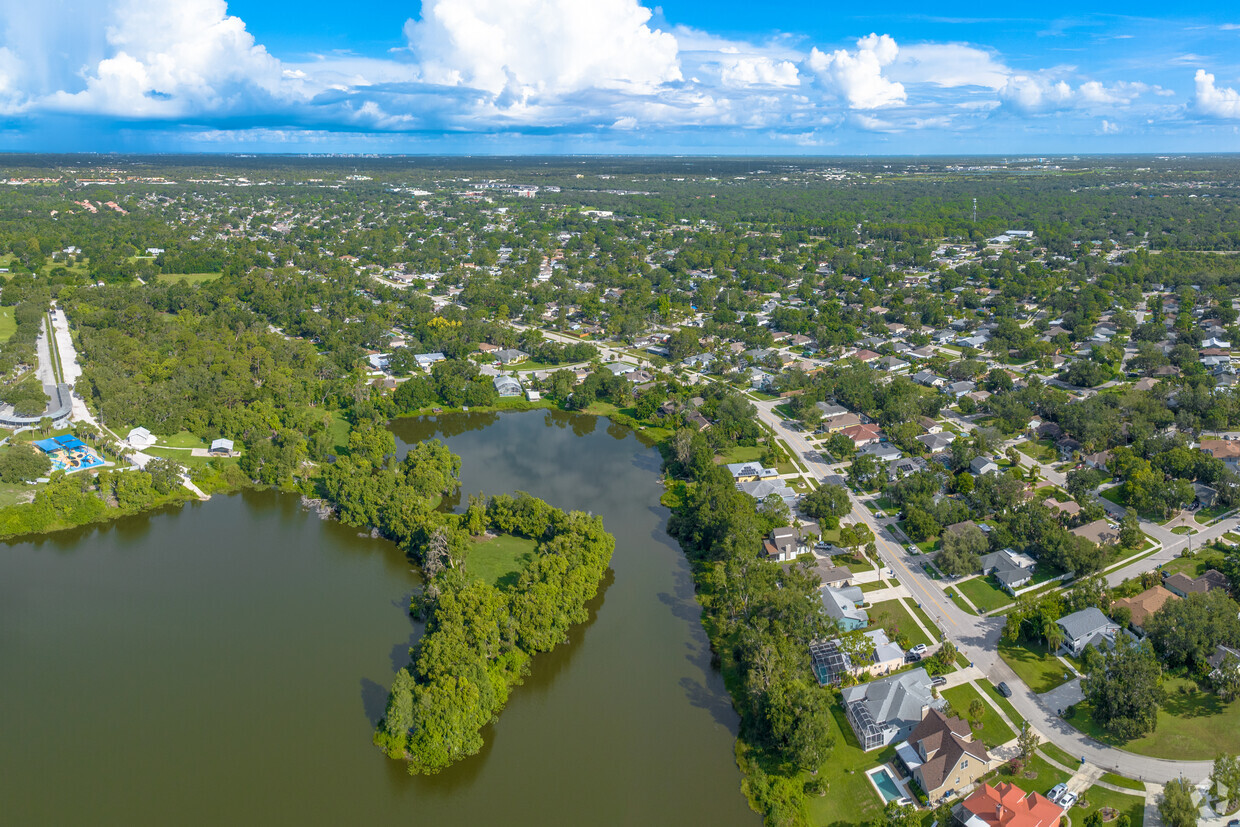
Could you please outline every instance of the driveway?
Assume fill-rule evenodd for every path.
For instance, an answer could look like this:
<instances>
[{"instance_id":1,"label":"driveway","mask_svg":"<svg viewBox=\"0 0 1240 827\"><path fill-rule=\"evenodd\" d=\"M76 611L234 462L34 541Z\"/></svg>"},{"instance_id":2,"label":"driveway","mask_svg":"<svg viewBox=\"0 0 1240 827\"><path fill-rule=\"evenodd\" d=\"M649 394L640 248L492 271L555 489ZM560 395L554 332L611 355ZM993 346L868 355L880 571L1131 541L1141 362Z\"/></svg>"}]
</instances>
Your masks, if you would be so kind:
<instances>
[{"instance_id":1,"label":"driveway","mask_svg":"<svg viewBox=\"0 0 1240 827\"><path fill-rule=\"evenodd\" d=\"M1039 696L1039 700L1050 710L1058 714L1063 710L1070 706L1080 702L1084 697L1079 677L1074 679Z\"/></svg>"}]
</instances>

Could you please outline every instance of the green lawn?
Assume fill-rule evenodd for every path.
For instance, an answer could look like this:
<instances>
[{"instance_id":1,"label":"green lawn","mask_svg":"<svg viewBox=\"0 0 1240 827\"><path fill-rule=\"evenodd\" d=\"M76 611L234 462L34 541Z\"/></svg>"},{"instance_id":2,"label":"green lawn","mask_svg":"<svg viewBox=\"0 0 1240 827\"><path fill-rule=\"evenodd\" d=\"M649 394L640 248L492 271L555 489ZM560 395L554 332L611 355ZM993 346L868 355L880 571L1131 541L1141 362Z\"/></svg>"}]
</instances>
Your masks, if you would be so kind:
<instances>
[{"instance_id":1,"label":"green lawn","mask_svg":"<svg viewBox=\"0 0 1240 827\"><path fill-rule=\"evenodd\" d=\"M155 457L167 458L188 469L197 468L207 468L213 460L219 463L238 463L240 458L224 458L198 457L194 456L188 451L181 449L155 448L148 448L142 452Z\"/></svg>"},{"instance_id":2,"label":"green lawn","mask_svg":"<svg viewBox=\"0 0 1240 827\"><path fill-rule=\"evenodd\" d=\"M1108 772L1103 775L1100 780L1111 785L1139 791L1143 793L1146 789L1145 783L1134 779L1131 779Z\"/></svg>"},{"instance_id":3,"label":"green lawn","mask_svg":"<svg viewBox=\"0 0 1240 827\"><path fill-rule=\"evenodd\" d=\"M1207 548L1196 552L1190 557L1178 557L1161 566L1162 570L1169 574L1182 573L1194 578L1201 575L1210 568L1219 568L1223 563L1223 554L1213 549Z\"/></svg>"},{"instance_id":4,"label":"green lawn","mask_svg":"<svg viewBox=\"0 0 1240 827\"><path fill-rule=\"evenodd\" d=\"M1034 460L1046 464L1058 460L1058 453L1052 441L1045 439L1036 442L1024 441L1014 446L1017 450Z\"/></svg>"},{"instance_id":5,"label":"green lawn","mask_svg":"<svg viewBox=\"0 0 1240 827\"><path fill-rule=\"evenodd\" d=\"M914 601L910 600L906 603L913 612L921 621L926 628L934 631L939 632L937 625L931 619L925 611Z\"/></svg>"},{"instance_id":6,"label":"green lawn","mask_svg":"<svg viewBox=\"0 0 1240 827\"><path fill-rule=\"evenodd\" d=\"M959 583L957 587L974 605L980 613L986 613L1007 605L1013 602L1013 598L997 586L990 577L979 577Z\"/></svg>"},{"instance_id":7,"label":"green lawn","mask_svg":"<svg viewBox=\"0 0 1240 827\"><path fill-rule=\"evenodd\" d=\"M1005 764L996 773L998 780L1010 782L1021 788L1024 792L1037 792L1044 795L1057 784L1065 783L1071 778L1070 774L1057 769L1040 757L1036 755L1025 765L1019 773L1013 775Z\"/></svg>"},{"instance_id":8,"label":"green lawn","mask_svg":"<svg viewBox=\"0 0 1240 827\"><path fill-rule=\"evenodd\" d=\"M216 280L222 276L222 272L207 272L205 273L165 274L158 274L156 278L158 282L175 284L183 280L192 285Z\"/></svg>"},{"instance_id":9,"label":"green lawn","mask_svg":"<svg viewBox=\"0 0 1240 827\"><path fill-rule=\"evenodd\" d=\"M187 431L182 431L168 437L158 437L158 444L163 447L188 449L197 448L209 448L209 443L198 436Z\"/></svg>"},{"instance_id":10,"label":"green lawn","mask_svg":"<svg viewBox=\"0 0 1240 827\"><path fill-rule=\"evenodd\" d=\"M806 797L810 824L837 827L845 825L869 825L882 814L882 801L864 772L894 757L894 748L890 747L867 753L861 749L838 703L832 706L831 729L836 745L818 773L828 784L827 793L822 797L811 795Z\"/></svg>"},{"instance_id":11,"label":"green lawn","mask_svg":"<svg viewBox=\"0 0 1240 827\"><path fill-rule=\"evenodd\" d=\"M765 452L765 447L761 445L755 446L741 446L737 445L720 454L721 460L721 464L726 464L748 462L757 462Z\"/></svg>"},{"instance_id":12,"label":"green lawn","mask_svg":"<svg viewBox=\"0 0 1240 827\"><path fill-rule=\"evenodd\" d=\"M18 504L30 502L40 487L33 485L0 483L0 508Z\"/></svg>"},{"instance_id":13,"label":"green lawn","mask_svg":"<svg viewBox=\"0 0 1240 827\"><path fill-rule=\"evenodd\" d=\"M340 411L334 411L331 415L331 420L328 426L328 431L332 439L333 447L338 450L346 448L351 427L348 421Z\"/></svg>"},{"instance_id":14,"label":"green lawn","mask_svg":"<svg viewBox=\"0 0 1240 827\"><path fill-rule=\"evenodd\" d=\"M971 615L977 616L977 611L960 596L958 589L949 587L946 591L947 596L954 601L957 606L962 610Z\"/></svg>"},{"instance_id":15,"label":"green lawn","mask_svg":"<svg viewBox=\"0 0 1240 827\"><path fill-rule=\"evenodd\" d=\"M1196 688L1195 682L1178 676L1164 679L1167 701L1159 712L1155 731L1147 736L1126 742L1118 741L1094 722L1088 702L1079 703L1069 723L1084 733L1101 741L1135 753L1174 760L1209 760L1221 753L1235 754L1240 752L1240 700L1224 703L1214 694ZM1189 690L1186 694L1181 694L1181 688Z\"/></svg>"},{"instance_id":16,"label":"green lawn","mask_svg":"<svg viewBox=\"0 0 1240 827\"><path fill-rule=\"evenodd\" d=\"M1054 744L1048 741L1040 744L1039 748L1046 756L1068 768L1076 768L1080 763L1079 756L1073 756Z\"/></svg>"},{"instance_id":17,"label":"green lawn","mask_svg":"<svg viewBox=\"0 0 1240 827\"><path fill-rule=\"evenodd\" d=\"M984 692L1002 708L1010 720L1018 725L1024 721L1023 717L1018 713L1008 699L1002 696L991 682L986 680L976 682Z\"/></svg>"},{"instance_id":18,"label":"green lawn","mask_svg":"<svg viewBox=\"0 0 1240 827\"><path fill-rule=\"evenodd\" d=\"M1001 640L998 647L999 655L1036 694L1046 692L1066 682L1064 675L1067 669L1058 659L1047 653L1045 646L1041 644L1014 644Z\"/></svg>"},{"instance_id":19,"label":"green lawn","mask_svg":"<svg viewBox=\"0 0 1240 827\"><path fill-rule=\"evenodd\" d=\"M1144 821L1145 795L1130 795L1112 791L1095 785L1086 790L1070 813L1073 823L1082 823L1087 815L1105 807L1109 807L1129 816L1132 827L1142 827Z\"/></svg>"},{"instance_id":20,"label":"green lawn","mask_svg":"<svg viewBox=\"0 0 1240 827\"><path fill-rule=\"evenodd\" d=\"M874 604L867 608L872 626L880 626L887 630L890 637L894 639L896 635L902 634L908 637L910 647L922 643L929 645L935 642L928 637L915 622L912 616L899 600L890 600Z\"/></svg>"},{"instance_id":21,"label":"green lawn","mask_svg":"<svg viewBox=\"0 0 1240 827\"><path fill-rule=\"evenodd\" d=\"M974 737L991 749L1016 737L1016 733L1006 724L991 705L982 700L984 711L981 721L981 727L974 730ZM943 697L951 704L957 716L968 720L968 713L970 705L974 700L983 698L978 690L970 684L963 684L941 692Z\"/></svg>"},{"instance_id":22,"label":"green lawn","mask_svg":"<svg viewBox=\"0 0 1240 827\"><path fill-rule=\"evenodd\" d=\"M13 314L13 307L0 307L0 342L7 342L15 332L16 328L16 323Z\"/></svg>"},{"instance_id":23,"label":"green lawn","mask_svg":"<svg viewBox=\"0 0 1240 827\"><path fill-rule=\"evenodd\" d=\"M520 573L533 557L537 542L531 539L509 535L501 535L491 539L473 543L469 552L466 563L466 570L469 576L488 582L501 588L515 586Z\"/></svg>"},{"instance_id":24,"label":"green lawn","mask_svg":"<svg viewBox=\"0 0 1240 827\"><path fill-rule=\"evenodd\" d=\"M860 587L863 593L871 592L880 590L891 587L889 585L881 580L874 581L860 584Z\"/></svg>"}]
</instances>

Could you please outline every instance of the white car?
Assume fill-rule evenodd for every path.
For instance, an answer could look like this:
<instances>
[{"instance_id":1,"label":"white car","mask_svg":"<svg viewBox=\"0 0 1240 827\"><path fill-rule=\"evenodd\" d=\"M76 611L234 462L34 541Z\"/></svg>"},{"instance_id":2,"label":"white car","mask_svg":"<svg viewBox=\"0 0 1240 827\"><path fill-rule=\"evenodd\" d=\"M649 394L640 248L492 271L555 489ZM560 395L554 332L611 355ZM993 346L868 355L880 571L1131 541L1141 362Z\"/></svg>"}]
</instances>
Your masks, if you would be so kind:
<instances>
[{"instance_id":1,"label":"white car","mask_svg":"<svg viewBox=\"0 0 1240 827\"><path fill-rule=\"evenodd\" d=\"M909 651L918 655L922 655L928 650L928 646L925 644L918 644L913 647Z\"/></svg>"},{"instance_id":2,"label":"white car","mask_svg":"<svg viewBox=\"0 0 1240 827\"><path fill-rule=\"evenodd\" d=\"M1067 785L1061 782L1051 789L1047 794L1047 798L1053 802L1058 804L1060 797L1067 793Z\"/></svg>"},{"instance_id":3,"label":"white car","mask_svg":"<svg viewBox=\"0 0 1240 827\"><path fill-rule=\"evenodd\" d=\"M1071 809L1076 803L1078 799L1078 794L1070 792L1065 792L1057 802L1065 811Z\"/></svg>"}]
</instances>

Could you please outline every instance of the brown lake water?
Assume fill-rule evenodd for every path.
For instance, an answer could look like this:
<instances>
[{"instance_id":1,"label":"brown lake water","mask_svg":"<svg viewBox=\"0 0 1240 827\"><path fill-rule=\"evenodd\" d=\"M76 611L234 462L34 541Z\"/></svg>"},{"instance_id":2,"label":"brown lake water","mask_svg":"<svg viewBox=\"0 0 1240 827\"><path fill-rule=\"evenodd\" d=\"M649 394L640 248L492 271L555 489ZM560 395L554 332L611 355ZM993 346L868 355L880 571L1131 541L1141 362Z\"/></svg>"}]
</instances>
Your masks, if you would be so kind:
<instances>
[{"instance_id":1,"label":"brown lake water","mask_svg":"<svg viewBox=\"0 0 1240 827\"><path fill-rule=\"evenodd\" d=\"M457 415L392 423L398 439L406 443L439 435L462 459L462 493L527 491L557 506L599 513L618 542L611 569L586 625L573 630L570 643L533 661L533 674L514 693L482 753L433 778L412 778L370 745L371 728L383 709L388 684L420 630L405 613L419 579L393 545L312 515L292 496L262 491L215 497L209 502L0 547L0 825L349 824L379 819L429 825L758 825L739 791L740 776L731 755L737 719L710 660L687 565L665 528L668 511L659 505L658 454L626 429L592 417L534 410L526 413Z\"/></svg>"}]
</instances>

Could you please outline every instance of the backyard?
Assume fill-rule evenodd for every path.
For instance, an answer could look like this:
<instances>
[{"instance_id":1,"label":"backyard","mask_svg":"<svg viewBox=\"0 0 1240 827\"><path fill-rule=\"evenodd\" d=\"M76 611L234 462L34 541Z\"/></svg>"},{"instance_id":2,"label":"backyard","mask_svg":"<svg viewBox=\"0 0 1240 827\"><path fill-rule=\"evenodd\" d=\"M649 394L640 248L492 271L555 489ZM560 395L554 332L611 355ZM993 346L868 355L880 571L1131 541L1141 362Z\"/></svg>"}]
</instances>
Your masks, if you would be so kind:
<instances>
[{"instance_id":1,"label":"backyard","mask_svg":"<svg viewBox=\"0 0 1240 827\"><path fill-rule=\"evenodd\" d=\"M894 749L890 747L868 753L862 751L841 707L836 703L832 708L830 727L836 744L817 775L827 782L827 793L823 796L807 795L809 820L813 825L869 825L882 814L882 807L878 794L864 772L890 759L894 756ZM812 777L806 772L805 781Z\"/></svg>"}]
</instances>

